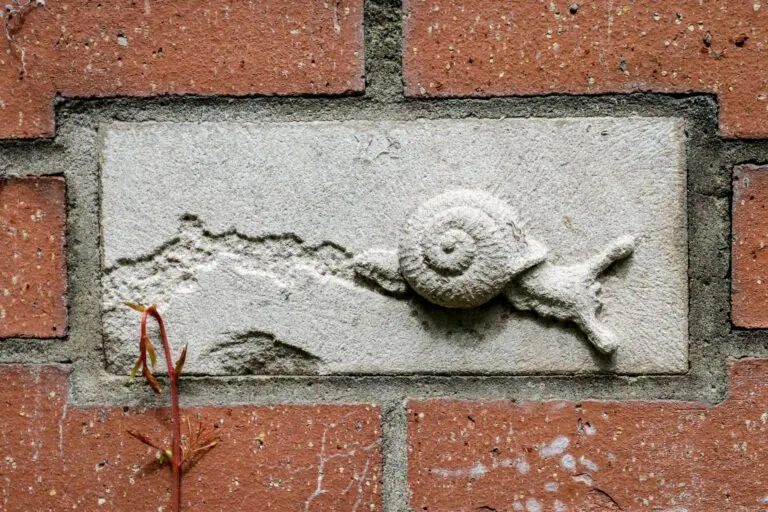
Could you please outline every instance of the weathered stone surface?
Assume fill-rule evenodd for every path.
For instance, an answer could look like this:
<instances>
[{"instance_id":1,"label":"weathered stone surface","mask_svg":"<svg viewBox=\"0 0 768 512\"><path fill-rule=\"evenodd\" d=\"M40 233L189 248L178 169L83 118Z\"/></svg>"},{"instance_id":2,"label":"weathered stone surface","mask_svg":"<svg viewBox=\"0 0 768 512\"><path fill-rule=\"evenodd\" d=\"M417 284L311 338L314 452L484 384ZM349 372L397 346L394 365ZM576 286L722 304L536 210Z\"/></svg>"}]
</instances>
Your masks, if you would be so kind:
<instances>
[{"instance_id":1,"label":"weathered stone surface","mask_svg":"<svg viewBox=\"0 0 768 512\"><path fill-rule=\"evenodd\" d=\"M138 331L136 314L121 305L124 300L157 303L167 317L175 344L191 343L187 371L210 373L406 373L416 372L495 373L618 371L622 373L679 372L687 370L687 278L685 188L682 123L671 118L599 119L460 120L241 124L115 124L104 127L102 155L105 341L109 360L119 372L131 366ZM362 277L354 272L360 254L397 249L409 213L435 196L456 189L478 189L495 195L517 214L520 231L547 248L547 264L579 266L622 236L634 237L634 253L603 276L600 320L616 337L618 348L612 359L593 350L577 326L516 310L500 297L474 309L450 309L431 304L410 290L398 288L396 270L376 274L375 264L366 266ZM518 304L529 305L527 293L548 282L543 277L530 289L518 290ZM383 252L377 252L376 265L394 261ZM383 290L369 281L374 274L384 277Z\"/></svg>"},{"instance_id":2,"label":"weathered stone surface","mask_svg":"<svg viewBox=\"0 0 768 512\"><path fill-rule=\"evenodd\" d=\"M113 407L81 409L67 403L67 373L62 368L25 366L0 366L0 506L2 512L85 510L138 511L169 510L171 471L155 462L156 453L126 433L129 429L144 434L159 444L168 442L169 412L164 410ZM188 470L183 481L183 511L257 510L263 511L381 510L381 428L378 408L372 405L313 404L307 405L208 407L183 410L194 429L199 424L220 437L221 442Z\"/></svg>"},{"instance_id":3,"label":"weathered stone surface","mask_svg":"<svg viewBox=\"0 0 768 512\"><path fill-rule=\"evenodd\" d=\"M57 338L66 336L67 330L66 206L64 177L24 177L22 178L0 179L0 337L32 337Z\"/></svg>"},{"instance_id":4,"label":"weathered stone surface","mask_svg":"<svg viewBox=\"0 0 768 512\"><path fill-rule=\"evenodd\" d=\"M733 177L733 202L732 279L732 320L736 326L750 328L768 328L768 254L765 249L768 238L768 217L765 210L768 205L768 166L760 166L748 164L735 167Z\"/></svg>"},{"instance_id":5,"label":"weathered stone surface","mask_svg":"<svg viewBox=\"0 0 768 512\"><path fill-rule=\"evenodd\" d=\"M730 363L729 397L714 408L701 403L638 401L531 402L431 400L409 402L408 474L411 509L435 512L516 511L531 512L647 512L755 512L768 510L768 443L768 394L765 383L768 378L768 360L743 360Z\"/></svg>"}]
</instances>

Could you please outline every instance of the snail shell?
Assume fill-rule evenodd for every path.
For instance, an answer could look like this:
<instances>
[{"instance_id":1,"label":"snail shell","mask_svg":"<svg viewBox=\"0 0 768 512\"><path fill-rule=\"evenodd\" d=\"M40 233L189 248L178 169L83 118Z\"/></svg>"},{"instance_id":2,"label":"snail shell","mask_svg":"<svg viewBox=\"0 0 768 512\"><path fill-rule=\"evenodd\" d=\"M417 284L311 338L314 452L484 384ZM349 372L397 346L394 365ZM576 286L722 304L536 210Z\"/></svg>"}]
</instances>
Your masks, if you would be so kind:
<instances>
[{"instance_id":1,"label":"snail shell","mask_svg":"<svg viewBox=\"0 0 768 512\"><path fill-rule=\"evenodd\" d=\"M434 197L415 210L407 220L401 234L398 254L401 273L410 286L420 295L431 302L445 307L458 308L470 308L484 304L500 293L514 276L545 259L545 249L537 243L527 241L511 208L501 200L486 192L475 190L455 190Z\"/></svg>"}]
</instances>

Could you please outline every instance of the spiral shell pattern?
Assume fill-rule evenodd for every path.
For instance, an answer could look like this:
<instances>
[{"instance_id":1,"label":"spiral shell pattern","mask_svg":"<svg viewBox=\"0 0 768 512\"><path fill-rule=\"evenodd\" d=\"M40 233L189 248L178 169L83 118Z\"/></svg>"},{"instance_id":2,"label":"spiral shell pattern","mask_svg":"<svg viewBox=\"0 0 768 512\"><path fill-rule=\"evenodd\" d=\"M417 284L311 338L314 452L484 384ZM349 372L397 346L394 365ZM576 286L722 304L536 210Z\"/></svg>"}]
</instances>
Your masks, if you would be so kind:
<instances>
[{"instance_id":1,"label":"spiral shell pattern","mask_svg":"<svg viewBox=\"0 0 768 512\"><path fill-rule=\"evenodd\" d=\"M454 308L470 308L484 304L500 293L504 287L516 273L538 262L541 258L532 257L511 208L504 202L486 192L475 190L456 190L439 195L417 208L408 219L401 234L398 253L401 273L408 283L419 295L438 305Z\"/></svg>"}]
</instances>

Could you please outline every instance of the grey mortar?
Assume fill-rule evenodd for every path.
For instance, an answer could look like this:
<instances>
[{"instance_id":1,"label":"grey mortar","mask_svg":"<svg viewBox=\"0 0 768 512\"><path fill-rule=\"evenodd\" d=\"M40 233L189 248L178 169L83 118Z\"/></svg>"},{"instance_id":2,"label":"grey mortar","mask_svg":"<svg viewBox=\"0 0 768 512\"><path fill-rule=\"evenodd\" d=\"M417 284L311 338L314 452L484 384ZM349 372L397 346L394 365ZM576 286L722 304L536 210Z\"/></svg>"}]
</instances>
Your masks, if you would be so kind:
<instances>
[{"instance_id":1,"label":"grey mortar","mask_svg":"<svg viewBox=\"0 0 768 512\"><path fill-rule=\"evenodd\" d=\"M101 287L97 129L100 123L115 121L234 121L377 119L614 116L677 116L685 119L688 138L686 146L688 180L690 372L681 376L616 377L611 375L540 377L347 376L341 377L298 376L191 377L181 380L184 405L343 402L379 403L384 421L384 511L407 511L406 399L433 397L529 400L642 399L692 400L713 404L722 401L727 393L726 361L731 358L768 356L768 330L735 330L730 321L730 218L731 170L736 163L768 163L768 139L749 141L722 140L717 133L717 99L707 95L676 95L642 94L583 96L554 95L518 98L415 100L403 98L400 57L401 7L397 0L370 0L365 5L367 94L348 98L194 98L57 100L57 131L53 140L0 141L0 177L31 175L63 175L67 178L69 303L70 334L66 340L0 339L0 363L71 363L70 398L74 406L131 405L164 405L144 385L125 386L126 379L106 373L101 328Z\"/></svg>"}]
</instances>

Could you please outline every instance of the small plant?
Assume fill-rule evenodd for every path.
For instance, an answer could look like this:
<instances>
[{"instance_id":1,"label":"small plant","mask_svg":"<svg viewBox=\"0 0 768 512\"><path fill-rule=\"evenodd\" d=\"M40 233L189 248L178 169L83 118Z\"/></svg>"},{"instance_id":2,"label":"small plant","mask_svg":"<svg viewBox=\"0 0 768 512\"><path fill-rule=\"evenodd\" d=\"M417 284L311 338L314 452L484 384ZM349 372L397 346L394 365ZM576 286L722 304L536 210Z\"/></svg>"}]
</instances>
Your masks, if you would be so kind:
<instances>
[{"instance_id":1,"label":"small plant","mask_svg":"<svg viewBox=\"0 0 768 512\"><path fill-rule=\"evenodd\" d=\"M131 382L135 378L140 368L151 389L160 394L162 389L157 379L152 372L157 360L156 350L147 333L147 321L150 316L155 319L159 327L161 341L167 366L169 385L171 392L171 410L172 422L170 447L164 447L144 434L129 430L128 434L158 451L158 462L162 465L169 464L172 471L172 511L181 512L181 487L183 471L191 466L206 452L216 446L220 439L204 428L200 422L194 430L187 416L185 417L187 428L187 435L182 437L182 420L179 402L178 383L187 355L187 346L185 346L178 360L173 365L170 347L163 319L155 305L145 306L129 303L125 304L141 313L139 355L130 375Z\"/></svg>"}]
</instances>

